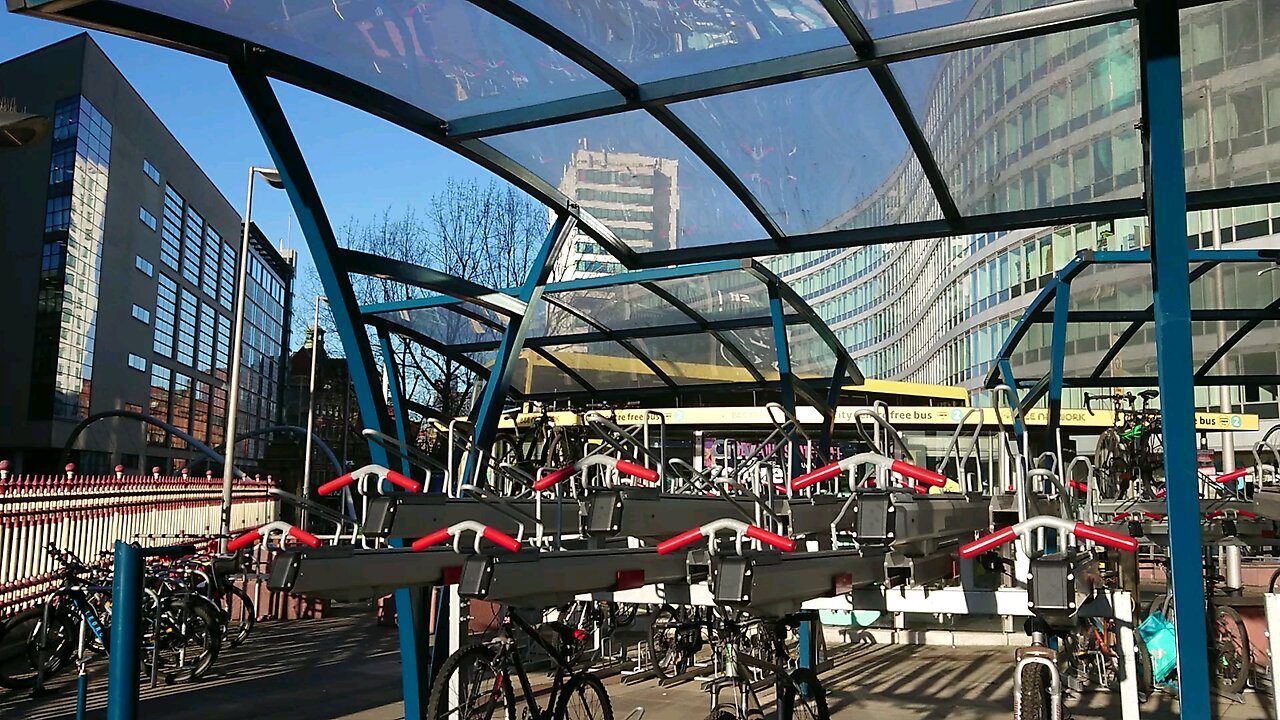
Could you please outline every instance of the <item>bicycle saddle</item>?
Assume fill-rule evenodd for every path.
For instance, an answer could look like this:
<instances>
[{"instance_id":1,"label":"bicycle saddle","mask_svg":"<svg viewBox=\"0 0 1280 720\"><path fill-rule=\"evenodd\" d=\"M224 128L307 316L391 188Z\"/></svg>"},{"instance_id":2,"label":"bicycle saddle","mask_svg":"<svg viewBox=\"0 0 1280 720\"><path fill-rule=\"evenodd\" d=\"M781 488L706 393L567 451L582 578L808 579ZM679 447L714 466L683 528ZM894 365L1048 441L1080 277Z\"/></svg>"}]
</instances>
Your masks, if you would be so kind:
<instances>
[{"instance_id":1,"label":"bicycle saddle","mask_svg":"<svg viewBox=\"0 0 1280 720\"><path fill-rule=\"evenodd\" d=\"M1159 391L1156 389L1148 389L1141 391L1138 395L1142 398L1149 401L1154 399L1159 396Z\"/></svg>"}]
</instances>

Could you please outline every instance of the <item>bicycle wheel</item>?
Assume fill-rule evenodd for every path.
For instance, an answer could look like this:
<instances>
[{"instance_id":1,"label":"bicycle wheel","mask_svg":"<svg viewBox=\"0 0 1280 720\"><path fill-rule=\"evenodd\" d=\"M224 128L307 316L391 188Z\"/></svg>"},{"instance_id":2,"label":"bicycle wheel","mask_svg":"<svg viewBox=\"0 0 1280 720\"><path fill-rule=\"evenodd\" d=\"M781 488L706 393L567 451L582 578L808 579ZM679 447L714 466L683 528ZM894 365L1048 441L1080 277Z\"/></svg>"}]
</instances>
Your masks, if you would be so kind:
<instances>
[{"instance_id":1,"label":"bicycle wheel","mask_svg":"<svg viewBox=\"0 0 1280 720\"><path fill-rule=\"evenodd\" d=\"M1275 593L1276 589L1277 581L1280 580L1280 568L1277 568L1270 577L1268 584L1268 593Z\"/></svg>"},{"instance_id":2,"label":"bicycle wheel","mask_svg":"<svg viewBox=\"0 0 1280 720\"><path fill-rule=\"evenodd\" d=\"M511 720L517 717L516 701L505 665L501 663L495 650L486 644L461 648L446 659L430 691L427 712L427 720L492 720L496 718Z\"/></svg>"},{"instance_id":3,"label":"bicycle wheel","mask_svg":"<svg viewBox=\"0 0 1280 720\"><path fill-rule=\"evenodd\" d=\"M788 681L784 688L782 702L783 713L781 717L785 720L829 720L830 717L825 695L825 691L816 673L811 668L797 668L788 674Z\"/></svg>"},{"instance_id":4,"label":"bicycle wheel","mask_svg":"<svg viewBox=\"0 0 1280 720\"><path fill-rule=\"evenodd\" d=\"M657 673L662 679L669 679L680 673L683 660L680 645L680 631L682 623L674 608L665 605L653 616L648 639L650 658Z\"/></svg>"},{"instance_id":5,"label":"bicycle wheel","mask_svg":"<svg viewBox=\"0 0 1280 720\"><path fill-rule=\"evenodd\" d=\"M50 632L45 633L43 623L44 607L34 607L22 611L7 621L0 629L0 686L12 689L26 689L36 686L37 672L43 658L45 680L51 678L67 666L76 646L77 636L74 620L52 608L51 613Z\"/></svg>"},{"instance_id":6,"label":"bicycle wheel","mask_svg":"<svg viewBox=\"0 0 1280 720\"><path fill-rule=\"evenodd\" d=\"M204 602L174 597L161 601L158 622L153 618L144 618L144 647L141 654L144 667L149 674L153 661L152 648L154 647L156 672L167 684L197 680L205 676L218 656L220 645L220 621L215 610Z\"/></svg>"},{"instance_id":7,"label":"bicycle wheel","mask_svg":"<svg viewBox=\"0 0 1280 720\"><path fill-rule=\"evenodd\" d=\"M553 716L554 720L613 720L613 713L609 697L603 684L597 676L589 673L583 673L571 677L562 690Z\"/></svg>"},{"instance_id":8,"label":"bicycle wheel","mask_svg":"<svg viewBox=\"0 0 1280 720\"><path fill-rule=\"evenodd\" d=\"M637 612L637 605L632 603L611 603L609 604L612 609L613 623L615 627L620 628L626 627L630 625L634 622Z\"/></svg>"},{"instance_id":9,"label":"bicycle wheel","mask_svg":"<svg viewBox=\"0 0 1280 720\"><path fill-rule=\"evenodd\" d=\"M253 601L244 589L234 585L229 585L222 597L223 610L228 619L224 638L230 647L235 648L244 642L250 633L256 621L256 612Z\"/></svg>"},{"instance_id":10,"label":"bicycle wheel","mask_svg":"<svg viewBox=\"0 0 1280 720\"><path fill-rule=\"evenodd\" d=\"M1042 664L1033 662L1022 666L1019 692L1015 698L1015 716L1023 720L1050 720L1054 717L1050 692L1050 681L1047 670Z\"/></svg>"},{"instance_id":11,"label":"bicycle wheel","mask_svg":"<svg viewBox=\"0 0 1280 720\"><path fill-rule=\"evenodd\" d=\"M1215 611L1212 641L1212 663L1216 682L1219 688L1230 693L1241 693L1249 679L1252 664L1249 644L1244 623L1237 611L1230 607L1217 607Z\"/></svg>"},{"instance_id":12,"label":"bicycle wheel","mask_svg":"<svg viewBox=\"0 0 1280 720\"><path fill-rule=\"evenodd\" d=\"M1154 680L1152 660L1147 646L1139 634L1135 632L1134 637L1136 652L1137 683L1141 701L1151 697L1154 690Z\"/></svg>"},{"instance_id":13,"label":"bicycle wheel","mask_svg":"<svg viewBox=\"0 0 1280 720\"><path fill-rule=\"evenodd\" d=\"M731 705L726 704L718 706L707 716L706 720L740 720L736 708Z\"/></svg>"},{"instance_id":14,"label":"bicycle wheel","mask_svg":"<svg viewBox=\"0 0 1280 720\"><path fill-rule=\"evenodd\" d=\"M1118 477L1119 467L1123 453L1121 440L1118 433L1113 429L1107 429L1098 438L1093 457L1093 463L1097 477L1097 492L1102 499L1113 500L1120 499L1121 491Z\"/></svg>"}]
</instances>

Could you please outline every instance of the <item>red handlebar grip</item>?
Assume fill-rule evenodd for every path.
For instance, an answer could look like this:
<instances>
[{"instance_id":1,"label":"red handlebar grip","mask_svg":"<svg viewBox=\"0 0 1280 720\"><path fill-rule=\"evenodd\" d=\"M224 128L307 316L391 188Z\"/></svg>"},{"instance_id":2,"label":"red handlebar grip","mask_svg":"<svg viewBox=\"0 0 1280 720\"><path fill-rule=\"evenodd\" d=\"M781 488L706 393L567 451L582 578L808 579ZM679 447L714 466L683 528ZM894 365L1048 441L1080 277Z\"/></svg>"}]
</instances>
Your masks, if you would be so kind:
<instances>
[{"instance_id":1,"label":"red handlebar grip","mask_svg":"<svg viewBox=\"0 0 1280 720\"><path fill-rule=\"evenodd\" d=\"M515 553L519 551L521 547L521 543L515 539L499 531L489 527L485 527L482 533L483 537L493 543L506 549L511 552Z\"/></svg>"},{"instance_id":2,"label":"red handlebar grip","mask_svg":"<svg viewBox=\"0 0 1280 720\"><path fill-rule=\"evenodd\" d=\"M578 469L573 465L569 465L549 473L536 481L533 486L536 491L541 491L546 490L564 480L572 476Z\"/></svg>"},{"instance_id":3,"label":"red handlebar grip","mask_svg":"<svg viewBox=\"0 0 1280 720\"><path fill-rule=\"evenodd\" d=\"M890 469L895 472L923 483L939 487L945 486L947 480L946 476L940 474L899 460L894 460L891 464Z\"/></svg>"},{"instance_id":4,"label":"red handlebar grip","mask_svg":"<svg viewBox=\"0 0 1280 720\"><path fill-rule=\"evenodd\" d=\"M421 484L395 471L388 470L386 474L386 480L394 485L411 492L421 492Z\"/></svg>"},{"instance_id":5,"label":"red handlebar grip","mask_svg":"<svg viewBox=\"0 0 1280 720\"><path fill-rule=\"evenodd\" d=\"M260 530L255 529L239 536L231 540L227 545L228 552L235 552L242 548L247 547L258 541L261 537Z\"/></svg>"},{"instance_id":6,"label":"red handlebar grip","mask_svg":"<svg viewBox=\"0 0 1280 720\"><path fill-rule=\"evenodd\" d=\"M791 482L791 490L800 490L809 486L840 475L843 471L838 463L832 463L804 474L795 478Z\"/></svg>"},{"instance_id":7,"label":"red handlebar grip","mask_svg":"<svg viewBox=\"0 0 1280 720\"><path fill-rule=\"evenodd\" d=\"M289 527L288 534L300 542L312 548L317 548L321 546L322 542L318 537L306 531L296 527Z\"/></svg>"},{"instance_id":8,"label":"red handlebar grip","mask_svg":"<svg viewBox=\"0 0 1280 720\"><path fill-rule=\"evenodd\" d=\"M656 546L657 554L664 555L674 551L699 540L703 535L701 528L693 528L669 539L659 542Z\"/></svg>"},{"instance_id":9,"label":"red handlebar grip","mask_svg":"<svg viewBox=\"0 0 1280 720\"><path fill-rule=\"evenodd\" d=\"M1070 487L1078 492L1083 494L1087 494L1088 486L1086 482L1072 480L1068 482Z\"/></svg>"},{"instance_id":10,"label":"red handlebar grip","mask_svg":"<svg viewBox=\"0 0 1280 720\"><path fill-rule=\"evenodd\" d=\"M1017 534L1015 529L1011 526L979 538L960 547L959 554L961 559L973 558L999 546L1015 539Z\"/></svg>"},{"instance_id":11,"label":"red handlebar grip","mask_svg":"<svg viewBox=\"0 0 1280 720\"><path fill-rule=\"evenodd\" d=\"M1078 538L1089 540L1102 545L1127 552L1136 552L1138 545L1136 538L1077 522L1072 531Z\"/></svg>"},{"instance_id":12,"label":"red handlebar grip","mask_svg":"<svg viewBox=\"0 0 1280 720\"><path fill-rule=\"evenodd\" d=\"M319 495L324 496L336 491L350 484L354 481L354 477L350 472L323 484L316 490Z\"/></svg>"},{"instance_id":13,"label":"red handlebar grip","mask_svg":"<svg viewBox=\"0 0 1280 720\"><path fill-rule=\"evenodd\" d=\"M411 549L416 552L422 551L430 547L446 542L450 537L450 533L449 528L444 528L433 532L414 541L411 545Z\"/></svg>"},{"instance_id":14,"label":"red handlebar grip","mask_svg":"<svg viewBox=\"0 0 1280 720\"><path fill-rule=\"evenodd\" d=\"M1254 512L1242 510L1238 510L1236 515L1249 519L1256 519L1260 516Z\"/></svg>"},{"instance_id":15,"label":"red handlebar grip","mask_svg":"<svg viewBox=\"0 0 1280 720\"><path fill-rule=\"evenodd\" d=\"M618 460L616 463L616 468L620 473L651 482L658 482L659 476L658 471L624 460Z\"/></svg>"},{"instance_id":16,"label":"red handlebar grip","mask_svg":"<svg viewBox=\"0 0 1280 720\"><path fill-rule=\"evenodd\" d=\"M1225 483L1235 481L1248 475L1248 469L1244 468L1242 468L1217 476L1214 480L1215 483Z\"/></svg>"},{"instance_id":17,"label":"red handlebar grip","mask_svg":"<svg viewBox=\"0 0 1280 720\"><path fill-rule=\"evenodd\" d=\"M757 540L785 552L792 552L795 548L796 544L795 540L774 533L754 525L748 525L744 533L746 537Z\"/></svg>"}]
</instances>

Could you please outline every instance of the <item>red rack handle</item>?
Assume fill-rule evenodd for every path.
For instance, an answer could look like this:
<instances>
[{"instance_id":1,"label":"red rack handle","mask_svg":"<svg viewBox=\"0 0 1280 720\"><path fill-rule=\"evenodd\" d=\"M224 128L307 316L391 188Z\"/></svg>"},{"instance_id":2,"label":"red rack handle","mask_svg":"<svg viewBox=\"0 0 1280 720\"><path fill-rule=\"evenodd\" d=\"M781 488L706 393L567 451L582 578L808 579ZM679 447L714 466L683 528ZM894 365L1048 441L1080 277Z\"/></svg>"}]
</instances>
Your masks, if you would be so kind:
<instances>
[{"instance_id":1,"label":"red rack handle","mask_svg":"<svg viewBox=\"0 0 1280 720\"><path fill-rule=\"evenodd\" d=\"M317 493L322 496L326 496L350 484L354 481L354 477L351 473L347 473L323 484L317 489Z\"/></svg>"},{"instance_id":2,"label":"red rack handle","mask_svg":"<svg viewBox=\"0 0 1280 720\"><path fill-rule=\"evenodd\" d=\"M414 541L411 545L411 549L416 552L420 552L428 548L448 541L451 537L449 528L445 528L433 532Z\"/></svg>"},{"instance_id":3,"label":"red rack handle","mask_svg":"<svg viewBox=\"0 0 1280 720\"><path fill-rule=\"evenodd\" d=\"M668 554L693 543L696 542L703 537L702 529L699 527L684 532L666 540L659 542L656 546L657 554L662 555Z\"/></svg>"},{"instance_id":4,"label":"red rack handle","mask_svg":"<svg viewBox=\"0 0 1280 720\"><path fill-rule=\"evenodd\" d=\"M1136 552L1138 545L1137 540L1132 537L1079 522L1078 521L1072 531L1076 537L1109 547L1128 552Z\"/></svg>"},{"instance_id":5,"label":"red rack handle","mask_svg":"<svg viewBox=\"0 0 1280 720\"><path fill-rule=\"evenodd\" d=\"M304 544L312 548L317 548L322 545L322 541L314 535L306 531L296 527L290 527L287 532L292 537Z\"/></svg>"},{"instance_id":6,"label":"red rack handle","mask_svg":"<svg viewBox=\"0 0 1280 720\"><path fill-rule=\"evenodd\" d=\"M791 488L793 491L803 489L817 483L839 476L844 471L838 462L818 468L795 478L791 482Z\"/></svg>"},{"instance_id":7,"label":"red rack handle","mask_svg":"<svg viewBox=\"0 0 1280 720\"><path fill-rule=\"evenodd\" d=\"M260 530L256 529L245 533L235 538L228 542L227 547L227 552L235 552L242 548L247 547L252 545L262 538Z\"/></svg>"},{"instance_id":8,"label":"red rack handle","mask_svg":"<svg viewBox=\"0 0 1280 720\"><path fill-rule=\"evenodd\" d=\"M651 482L658 482L659 476L657 471L638 464L623 460L618 460L615 466L619 473L625 474L635 478Z\"/></svg>"},{"instance_id":9,"label":"red rack handle","mask_svg":"<svg viewBox=\"0 0 1280 720\"><path fill-rule=\"evenodd\" d=\"M963 559L973 558L1011 541L1017 537L1017 530L1011 526L989 534L963 545L959 549L959 557Z\"/></svg>"},{"instance_id":10,"label":"red rack handle","mask_svg":"<svg viewBox=\"0 0 1280 720\"><path fill-rule=\"evenodd\" d=\"M795 540L777 534L754 525L748 525L744 533L746 537L757 540L767 545L771 546L784 552L790 552L794 550L796 545Z\"/></svg>"},{"instance_id":11,"label":"red rack handle","mask_svg":"<svg viewBox=\"0 0 1280 720\"><path fill-rule=\"evenodd\" d=\"M1080 493L1086 494L1088 490L1088 486L1086 482L1071 480L1067 482L1069 482L1069 487L1070 487Z\"/></svg>"},{"instance_id":12,"label":"red rack handle","mask_svg":"<svg viewBox=\"0 0 1280 720\"><path fill-rule=\"evenodd\" d=\"M892 471L923 483L937 487L944 487L947 481L946 476L933 471L898 460L894 460L889 467Z\"/></svg>"},{"instance_id":13,"label":"red rack handle","mask_svg":"<svg viewBox=\"0 0 1280 720\"><path fill-rule=\"evenodd\" d=\"M568 465L545 475L536 481L533 486L536 491L544 491L576 474L577 470L576 465Z\"/></svg>"},{"instance_id":14,"label":"red rack handle","mask_svg":"<svg viewBox=\"0 0 1280 720\"><path fill-rule=\"evenodd\" d=\"M499 531L486 526L481 535L494 544L504 548L511 552L515 553L519 551L521 547L521 543L515 539Z\"/></svg>"},{"instance_id":15,"label":"red rack handle","mask_svg":"<svg viewBox=\"0 0 1280 720\"><path fill-rule=\"evenodd\" d=\"M1241 468L1236 470L1220 475L1213 479L1213 482L1223 484L1237 480L1247 476L1249 472L1247 468Z\"/></svg>"},{"instance_id":16,"label":"red rack handle","mask_svg":"<svg viewBox=\"0 0 1280 720\"><path fill-rule=\"evenodd\" d=\"M386 474L386 480L392 484L397 486L410 492L420 492L422 488L421 484L395 471L388 470Z\"/></svg>"}]
</instances>

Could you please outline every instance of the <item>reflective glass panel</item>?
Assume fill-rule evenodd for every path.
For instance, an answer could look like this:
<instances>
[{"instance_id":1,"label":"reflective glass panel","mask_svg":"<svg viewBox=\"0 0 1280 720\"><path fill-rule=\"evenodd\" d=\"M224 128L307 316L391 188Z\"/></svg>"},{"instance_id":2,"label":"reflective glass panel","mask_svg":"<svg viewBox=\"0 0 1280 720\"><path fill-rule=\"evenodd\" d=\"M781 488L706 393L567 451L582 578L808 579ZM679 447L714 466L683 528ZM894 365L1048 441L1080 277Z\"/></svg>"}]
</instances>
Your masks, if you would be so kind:
<instances>
[{"instance_id":1,"label":"reflective glass panel","mask_svg":"<svg viewBox=\"0 0 1280 720\"><path fill-rule=\"evenodd\" d=\"M656 281L654 285L672 296L709 321L717 321L769 316L768 289L757 277L744 270L729 271L672 280Z\"/></svg>"},{"instance_id":2,"label":"reflective glass panel","mask_svg":"<svg viewBox=\"0 0 1280 720\"><path fill-rule=\"evenodd\" d=\"M754 383L754 377L721 343L709 334L693 334L676 336L638 339L633 342L647 355L678 385L722 383Z\"/></svg>"},{"instance_id":3,"label":"reflective glass panel","mask_svg":"<svg viewBox=\"0 0 1280 720\"><path fill-rule=\"evenodd\" d=\"M829 380L835 367L836 355L812 326L806 323L787 326L787 333L792 372L796 376L803 379L819 379L824 381Z\"/></svg>"},{"instance_id":4,"label":"reflective glass panel","mask_svg":"<svg viewBox=\"0 0 1280 720\"><path fill-rule=\"evenodd\" d=\"M1234 375L1280 375L1280 360L1277 356L1277 339L1280 335L1280 320L1264 320L1251 329L1206 373L1211 376ZM1214 351L1222 345L1216 321L1204 322L1193 322L1193 343L1200 337L1194 352L1198 370ZM1225 322L1225 338L1232 338L1245 323L1238 321Z\"/></svg>"},{"instance_id":5,"label":"reflective glass panel","mask_svg":"<svg viewBox=\"0 0 1280 720\"><path fill-rule=\"evenodd\" d=\"M474 318L444 307L432 307L401 310L375 314L374 315L448 345L489 341L496 342L501 339L502 331Z\"/></svg>"},{"instance_id":6,"label":"reflective glass panel","mask_svg":"<svg viewBox=\"0 0 1280 720\"><path fill-rule=\"evenodd\" d=\"M1280 66L1280 4L1270 0L1231 0L1181 11L1181 39L1184 100L1184 138L1187 185L1189 191L1280 181L1280 87L1274 82Z\"/></svg>"},{"instance_id":7,"label":"reflective glass panel","mask_svg":"<svg viewBox=\"0 0 1280 720\"><path fill-rule=\"evenodd\" d=\"M555 293L554 300L585 316L609 329L622 330L640 327L655 327L692 322L686 315L639 284L630 283L621 285ZM570 319L571 324L587 324L580 319ZM552 322L550 327L555 327L560 323ZM548 319L554 319L556 315L552 313Z\"/></svg>"},{"instance_id":8,"label":"reflective glass panel","mask_svg":"<svg viewBox=\"0 0 1280 720\"><path fill-rule=\"evenodd\" d=\"M1071 280L1069 310L1146 310L1153 304L1151 265L1144 263L1108 264L1099 263L1087 265ZM1047 310L1052 311L1052 302Z\"/></svg>"},{"instance_id":9,"label":"reflective glass panel","mask_svg":"<svg viewBox=\"0 0 1280 720\"><path fill-rule=\"evenodd\" d=\"M403 0L344 0L297 2L269 2L234 0L123 0L127 4L200 25L312 62L388 93L446 119L513 108L607 90L608 86L555 50L464 0L432 0L426 3Z\"/></svg>"},{"instance_id":10,"label":"reflective glass panel","mask_svg":"<svg viewBox=\"0 0 1280 720\"><path fill-rule=\"evenodd\" d=\"M526 348L516 361L511 388L523 395L552 395L569 392L581 392L587 389L580 384L553 363L548 360L545 353L551 352L546 348L540 353ZM492 353L488 357L488 362L492 363ZM562 353L556 353L558 359Z\"/></svg>"},{"instance_id":11,"label":"reflective glass panel","mask_svg":"<svg viewBox=\"0 0 1280 720\"><path fill-rule=\"evenodd\" d=\"M1275 302L1280 296L1280 272L1269 271L1259 275L1259 271L1273 266L1267 263L1246 262L1242 263L1222 263L1209 270L1190 285L1191 307L1195 309L1262 309Z\"/></svg>"},{"instance_id":12,"label":"reflective glass panel","mask_svg":"<svg viewBox=\"0 0 1280 720\"><path fill-rule=\"evenodd\" d=\"M1067 377L1090 377L1111 349L1132 324L1125 322L1108 323L1086 322L1068 323L1063 375ZM1124 345L1119 354L1104 366L1101 377L1129 376L1135 377L1155 375L1155 356L1149 322ZM1048 360L1046 356L1042 376L1049 371Z\"/></svg>"},{"instance_id":13,"label":"reflective glass panel","mask_svg":"<svg viewBox=\"0 0 1280 720\"><path fill-rule=\"evenodd\" d=\"M764 238L765 232L744 207L704 163L647 112L632 112L534 129L488 138L485 142L536 173L609 227L627 245L642 252Z\"/></svg>"},{"instance_id":14,"label":"reflective glass panel","mask_svg":"<svg viewBox=\"0 0 1280 720\"><path fill-rule=\"evenodd\" d=\"M876 38L950 25L976 18L995 16L1032 8L1056 4L1066 0L849 0L849 5L862 20L869 34Z\"/></svg>"},{"instance_id":15,"label":"reflective glass panel","mask_svg":"<svg viewBox=\"0 0 1280 720\"><path fill-rule=\"evenodd\" d=\"M1135 126L1140 116L1140 89L1136 22L1124 22L1053 34L898 63L891 66L932 149L960 211L965 214L1015 211L1139 196L1143 167L1140 133Z\"/></svg>"},{"instance_id":16,"label":"reflective glass panel","mask_svg":"<svg viewBox=\"0 0 1280 720\"><path fill-rule=\"evenodd\" d=\"M605 341L601 342L547 346L543 351L574 371L597 390L633 389L662 386L663 382L638 358L619 344ZM533 392L541 394L549 392L534 379ZM543 357L533 361L536 368L540 364L551 365ZM564 374L557 369L555 373Z\"/></svg>"},{"instance_id":17,"label":"reflective glass panel","mask_svg":"<svg viewBox=\"0 0 1280 720\"><path fill-rule=\"evenodd\" d=\"M859 70L716 96L671 106L675 113L693 129L744 182L779 227L788 234L885 225L941 218L941 212L920 166L897 121L868 71Z\"/></svg>"},{"instance_id":18,"label":"reflective glass panel","mask_svg":"<svg viewBox=\"0 0 1280 720\"><path fill-rule=\"evenodd\" d=\"M777 0L766 3L749 0L721 0L717 2L653 2L649 0L515 0L521 5L574 38L638 82L648 82L847 44L844 37L818 0Z\"/></svg>"}]
</instances>

